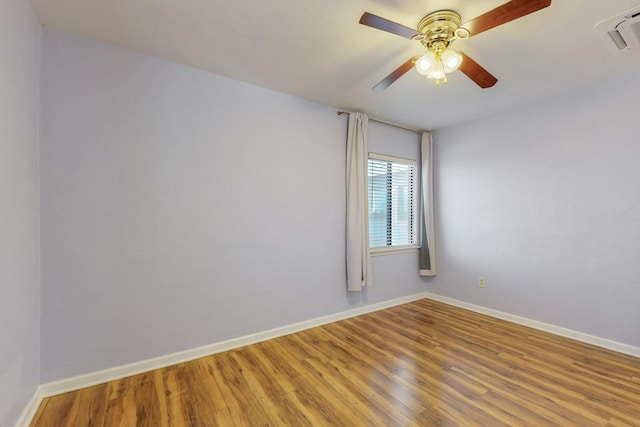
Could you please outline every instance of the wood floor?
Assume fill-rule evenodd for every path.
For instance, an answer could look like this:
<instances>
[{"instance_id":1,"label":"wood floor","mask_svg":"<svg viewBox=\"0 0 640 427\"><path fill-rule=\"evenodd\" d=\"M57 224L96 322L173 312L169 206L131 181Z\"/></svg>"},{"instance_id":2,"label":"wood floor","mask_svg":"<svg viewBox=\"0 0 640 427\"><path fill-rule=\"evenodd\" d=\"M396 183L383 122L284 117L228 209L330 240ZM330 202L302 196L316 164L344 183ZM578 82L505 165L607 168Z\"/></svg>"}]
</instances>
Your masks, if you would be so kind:
<instances>
[{"instance_id":1,"label":"wood floor","mask_svg":"<svg viewBox=\"0 0 640 427\"><path fill-rule=\"evenodd\" d=\"M640 426L640 359L576 342L425 299L189 362L44 399L31 426L417 426L581 426Z\"/></svg>"}]
</instances>

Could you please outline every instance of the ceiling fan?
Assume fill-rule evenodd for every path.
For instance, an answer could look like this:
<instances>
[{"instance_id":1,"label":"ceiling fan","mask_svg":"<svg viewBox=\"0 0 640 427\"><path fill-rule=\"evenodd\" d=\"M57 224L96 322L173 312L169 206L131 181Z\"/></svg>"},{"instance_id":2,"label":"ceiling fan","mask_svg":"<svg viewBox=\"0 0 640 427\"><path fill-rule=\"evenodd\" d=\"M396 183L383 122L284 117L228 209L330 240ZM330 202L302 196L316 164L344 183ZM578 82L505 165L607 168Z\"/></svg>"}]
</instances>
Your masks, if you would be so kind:
<instances>
[{"instance_id":1,"label":"ceiling fan","mask_svg":"<svg viewBox=\"0 0 640 427\"><path fill-rule=\"evenodd\" d=\"M418 30L413 29L367 12L363 14L359 22L364 25L414 40L420 41L427 51L424 55L413 57L404 63L372 88L375 93L384 90L411 69L415 67L419 73L436 80L436 85L440 85L441 79L446 85L447 81L446 74L458 69L482 88L492 87L498 81L495 77L471 58L463 53L450 49L451 44L458 39L465 39L547 7L551 4L551 0L512 0L461 25L461 19L458 13L452 10L439 10L425 16L418 24Z\"/></svg>"}]
</instances>

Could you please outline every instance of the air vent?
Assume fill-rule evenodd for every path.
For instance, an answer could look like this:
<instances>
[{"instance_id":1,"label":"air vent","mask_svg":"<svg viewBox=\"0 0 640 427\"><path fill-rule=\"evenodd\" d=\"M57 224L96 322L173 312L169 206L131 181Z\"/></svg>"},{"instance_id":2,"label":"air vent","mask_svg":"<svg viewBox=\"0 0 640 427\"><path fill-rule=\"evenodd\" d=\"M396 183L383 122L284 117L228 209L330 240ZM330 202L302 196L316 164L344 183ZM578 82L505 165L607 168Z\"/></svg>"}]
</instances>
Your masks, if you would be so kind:
<instances>
[{"instance_id":1,"label":"air vent","mask_svg":"<svg viewBox=\"0 0 640 427\"><path fill-rule=\"evenodd\" d=\"M595 25L595 30L602 38L611 52L618 54L622 54L629 53L635 50L640 52L640 5L601 22Z\"/></svg>"}]
</instances>

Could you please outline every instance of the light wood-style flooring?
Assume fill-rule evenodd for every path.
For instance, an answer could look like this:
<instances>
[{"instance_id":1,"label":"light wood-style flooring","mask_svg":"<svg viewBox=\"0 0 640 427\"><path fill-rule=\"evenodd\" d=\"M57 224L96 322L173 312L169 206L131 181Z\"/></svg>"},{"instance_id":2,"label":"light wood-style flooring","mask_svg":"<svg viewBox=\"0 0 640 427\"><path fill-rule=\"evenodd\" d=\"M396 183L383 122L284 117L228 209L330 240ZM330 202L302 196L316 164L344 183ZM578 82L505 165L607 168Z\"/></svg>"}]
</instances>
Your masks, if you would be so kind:
<instances>
[{"instance_id":1,"label":"light wood-style flooring","mask_svg":"<svg viewBox=\"0 0 640 427\"><path fill-rule=\"evenodd\" d=\"M446 426L564 426L640 426L640 359L573 341L425 299L188 362L45 399L33 420L32 426Z\"/></svg>"}]
</instances>

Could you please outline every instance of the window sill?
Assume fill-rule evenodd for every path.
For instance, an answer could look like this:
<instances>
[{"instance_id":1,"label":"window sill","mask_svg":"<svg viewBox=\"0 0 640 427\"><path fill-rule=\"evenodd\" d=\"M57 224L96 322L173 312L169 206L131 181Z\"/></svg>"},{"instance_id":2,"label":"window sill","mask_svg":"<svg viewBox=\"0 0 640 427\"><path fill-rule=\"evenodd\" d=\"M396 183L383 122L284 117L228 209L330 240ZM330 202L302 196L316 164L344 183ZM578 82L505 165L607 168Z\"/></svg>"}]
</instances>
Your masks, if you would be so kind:
<instances>
[{"instance_id":1,"label":"window sill","mask_svg":"<svg viewBox=\"0 0 640 427\"><path fill-rule=\"evenodd\" d=\"M370 248L370 255L373 256L389 255L393 254L397 254L415 252L419 250L420 246L403 246L405 247L374 248Z\"/></svg>"}]
</instances>

